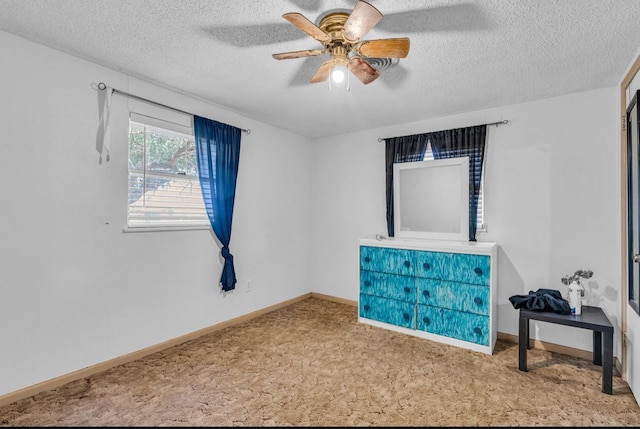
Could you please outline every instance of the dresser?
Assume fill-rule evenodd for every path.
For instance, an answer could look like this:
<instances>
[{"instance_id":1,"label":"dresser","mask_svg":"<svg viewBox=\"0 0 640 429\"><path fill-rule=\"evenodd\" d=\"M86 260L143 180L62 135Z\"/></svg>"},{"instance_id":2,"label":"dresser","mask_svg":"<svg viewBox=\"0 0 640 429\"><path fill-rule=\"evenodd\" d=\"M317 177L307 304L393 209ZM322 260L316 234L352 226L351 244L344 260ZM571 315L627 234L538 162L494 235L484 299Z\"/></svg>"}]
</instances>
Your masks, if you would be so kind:
<instances>
[{"instance_id":1,"label":"dresser","mask_svg":"<svg viewBox=\"0 0 640 429\"><path fill-rule=\"evenodd\" d=\"M362 238L359 242L360 265L359 322L461 347L492 354L496 342L497 253L497 243L395 238Z\"/></svg>"}]
</instances>

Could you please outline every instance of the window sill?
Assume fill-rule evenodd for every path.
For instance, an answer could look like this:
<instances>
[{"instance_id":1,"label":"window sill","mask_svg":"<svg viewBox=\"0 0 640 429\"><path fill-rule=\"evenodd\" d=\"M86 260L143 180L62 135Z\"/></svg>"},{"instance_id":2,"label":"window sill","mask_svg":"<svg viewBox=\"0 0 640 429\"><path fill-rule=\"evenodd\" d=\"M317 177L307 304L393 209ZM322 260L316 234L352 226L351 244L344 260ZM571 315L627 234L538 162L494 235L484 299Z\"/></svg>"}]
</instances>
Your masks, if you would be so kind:
<instances>
[{"instance_id":1,"label":"window sill","mask_svg":"<svg viewBox=\"0 0 640 429\"><path fill-rule=\"evenodd\" d=\"M180 226L164 226L142 227L131 227L127 226L123 228L123 233L129 233L152 232L158 232L181 231L208 230L211 230L211 226L209 225Z\"/></svg>"}]
</instances>

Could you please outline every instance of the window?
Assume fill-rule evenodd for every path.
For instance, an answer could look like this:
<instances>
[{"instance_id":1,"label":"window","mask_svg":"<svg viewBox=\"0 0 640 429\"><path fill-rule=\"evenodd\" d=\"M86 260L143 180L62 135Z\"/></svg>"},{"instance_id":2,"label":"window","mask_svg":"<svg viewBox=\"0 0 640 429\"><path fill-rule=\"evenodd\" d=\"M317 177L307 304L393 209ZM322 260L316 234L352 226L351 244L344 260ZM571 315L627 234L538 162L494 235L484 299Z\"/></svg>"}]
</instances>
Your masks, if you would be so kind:
<instances>
[{"instance_id":1,"label":"window","mask_svg":"<svg viewBox=\"0 0 640 429\"><path fill-rule=\"evenodd\" d=\"M486 230L486 226L484 223L483 198L484 178L484 174L481 181L480 191L479 194L477 210L477 231L482 231ZM433 160L434 158L430 143L428 142L426 152L425 150L424 160Z\"/></svg>"},{"instance_id":2,"label":"window","mask_svg":"<svg viewBox=\"0 0 640 429\"><path fill-rule=\"evenodd\" d=\"M128 209L127 224L129 228L170 227L196 227L210 226L202 196L197 171L197 164L191 118L182 117L179 121L169 121L131 111L129 126L128 187Z\"/></svg>"}]
</instances>

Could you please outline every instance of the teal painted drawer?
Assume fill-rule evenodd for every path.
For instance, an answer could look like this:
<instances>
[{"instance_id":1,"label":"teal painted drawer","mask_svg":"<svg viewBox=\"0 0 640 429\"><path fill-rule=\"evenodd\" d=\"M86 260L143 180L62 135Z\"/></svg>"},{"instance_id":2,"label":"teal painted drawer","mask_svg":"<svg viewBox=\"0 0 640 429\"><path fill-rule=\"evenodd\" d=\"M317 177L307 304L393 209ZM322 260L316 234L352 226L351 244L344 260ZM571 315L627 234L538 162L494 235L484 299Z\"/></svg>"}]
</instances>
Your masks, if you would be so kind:
<instances>
[{"instance_id":1,"label":"teal painted drawer","mask_svg":"<svg viewBox=\"0 0 640 429\"><path fill-rule=\"evenodd\" d=\"M417 307L417 329L424 331L481 345L488 346L490 338L490 324L489 317L479 315L423 305L419 304Z\"/></svg>"},{"instance_id":2,"label":"teal painted drawer","mask_svg":"<svg viewBox=\"0 0 640 429\"><path fill-rule=\"evenodd\" d=\"M445 257L448 261L443 266L442 279L451 280L458 282L482 285L490 285L490 257L485 255L463 254L452 253Z\"/></svg>"},{"instance_id":3,"label":"teal painted drawer","mask_svg":"<svg viewBox=\"0 0 640 429\"><path fill-rule=\"evenodd\" d=\"M441 279L446 266L450 263L451 258L451 254L439 252L427 251L414 251L415 255L414 274L419 277L428 278Z\"/></svg>"},{"instance_id":4,"label":"teal painted drawer","mask_svg":"<svg viewBox=\"0 0 640 429\"><path fill-rule=\"evenodd\" d=\"M383 298L365 294L360 294L359 307L359 315L362 317L394 325L412 329L416 328L415 319L415 304L404 301Z\"/></svg>"},{"instance_id":5,"label":"teal painted drawer","mask_svg":"<svg viewBox=\"0 0 640 429\"><path fill-rule=\"evenodd\" d=\"M365 270L404 275L413 275L413 263L412 252L408 250L365 246L360 246L360 269Z\"/></svg>"},{"instance_id":6,"label":"teal painted drawer","mask_svg":"<svg viewBox=\"0 0 640 429\"><path fill-rule=\"evenodd\" d=\"M419 278L417 281L417 302L421 304L484 315L488 316L490 312L490 288L487 286L482 286L463 283L444 281L440 280Z\"/></svg>"},{"instance_id":7,"label":"teal painted drawer","mask_svg":"<svg viewBox=\"0 0 640 429\"><path fill-rule=\"evenodd\" d=\"M360 292L365 294L394 299L415 303L416 301L416 292L415 281L413 277L362 270L360 273Z\"/></svg>"}]
</instances>

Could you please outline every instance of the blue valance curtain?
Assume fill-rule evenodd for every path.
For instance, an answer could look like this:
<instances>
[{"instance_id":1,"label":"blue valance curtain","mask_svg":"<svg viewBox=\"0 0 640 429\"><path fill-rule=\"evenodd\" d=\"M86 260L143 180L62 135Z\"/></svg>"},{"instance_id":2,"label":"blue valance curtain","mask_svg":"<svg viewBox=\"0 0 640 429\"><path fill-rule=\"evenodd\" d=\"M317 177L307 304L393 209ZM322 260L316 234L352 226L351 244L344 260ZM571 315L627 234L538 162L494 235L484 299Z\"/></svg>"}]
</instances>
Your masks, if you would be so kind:
<instances>
[{"instance_id":1,"label":"blue valance curtain","mask_svg":"<svg viewBox=\"0 0 640 429\"><path fill-rule=\"evenodd\" d=\"M430 133L429 137L433 154L435 159L451 158L469 156L469 241L476 241L477 221L477 211L484 158L487 125L479 125L470 127L447 130Z\"/></svg>"},{"instance_id":2,"label":"blue valance curtain","mask_svg":"<svg viewBox=\"0 0 640 429\"><path fill-rule=\"evenodd\" d=\"M223 291L229 291L234 289L237 282L232 254L229 248L239 162L241 129L209 119L194 115L194 131L199 178L206 210L213 230L222 245L221 254L224 259L224 265L220 281Z\"/></svg>"},{"instance_id":3,"label":"blue valance curtain","mask_svg":"<svg viewBox=\"0 0 640 429\"><path fill-rule=\"evenodd\" d=\"M386 178L386 216L388 233L389 237L394 237L394 209L393 164L396 163L406 162L423 161L429 140L427 134L420 134L407 136L389 138L385 140Z\"/></svg>"},{"instance_id":4,"label":"blue valance curtain","mask_svg":"<svg viewBox=\"0 0 640 429\"><path fill-rule=\"evenodd\" d=\"M469 127L447 130L408 136L389 138L385 139L386 179L387 227L389 237L394 236L393 189L393 164L400 162L423 161L428 142L430 143L434 158L438 159L469 156L469 241L476 241L477 223L477 210L484 158L487 124Z\"/></svg>"}]
</instances>

